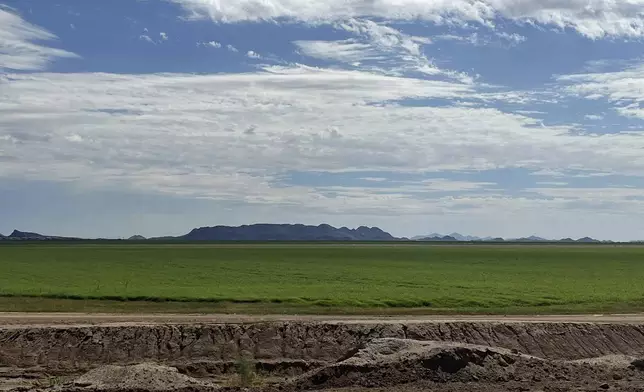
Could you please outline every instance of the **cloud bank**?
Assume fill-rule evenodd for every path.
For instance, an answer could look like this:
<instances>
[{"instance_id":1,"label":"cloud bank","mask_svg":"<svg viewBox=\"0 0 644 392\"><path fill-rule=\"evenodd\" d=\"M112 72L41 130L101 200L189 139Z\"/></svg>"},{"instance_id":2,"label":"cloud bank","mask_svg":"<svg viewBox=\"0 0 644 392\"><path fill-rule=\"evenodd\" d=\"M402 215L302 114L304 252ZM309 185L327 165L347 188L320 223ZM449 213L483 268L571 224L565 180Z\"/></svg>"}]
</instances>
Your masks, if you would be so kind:
<instances>
[{"instance_id":1,"label":"cloud bank","mask_svg":"<svg viewBox=\"0 0 644 392\"><path fill-rule=\"evenodd\" d=\"M219 22L263 21L280 19L313 23L335 21L351 18L380 18L388 20L422 20L443 24L457 24L476 23L494 28L499 18L522 23L527 23L551 26L561 29L572 29L583 35L592 39L607 37L642 37L644 33L644 0L617 0L613 1L595 0L554 0L550 1L514 0L452 0L448 1L404 0L331 0L322 2L303 0L243 0L233 1L211 0L174 0L185 8L189 18L210 18Z\"/></svg>"}]
</instances>

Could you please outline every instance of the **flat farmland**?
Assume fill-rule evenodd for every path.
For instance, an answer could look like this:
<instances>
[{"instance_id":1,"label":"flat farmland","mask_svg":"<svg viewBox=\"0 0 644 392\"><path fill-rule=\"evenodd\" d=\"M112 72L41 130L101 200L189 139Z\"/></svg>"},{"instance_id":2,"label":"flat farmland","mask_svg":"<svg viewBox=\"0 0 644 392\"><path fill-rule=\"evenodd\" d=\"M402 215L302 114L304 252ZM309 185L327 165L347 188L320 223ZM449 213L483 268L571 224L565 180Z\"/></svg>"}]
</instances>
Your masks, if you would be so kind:
<instances>
[{"instance_id":1,"label":"flat farmland","mask_svg":"<svg viewBox=\"0 0 644 392\"><path fill-rule=\"evenodd\" d=\"M511 314L626 312L644 310L644 246L491 245L359 244L130 244L125 243L25 244L12 243L0 246L0 311L216 312L279 313L431 314L470 313Z\"/></svg>"}]
</instances>

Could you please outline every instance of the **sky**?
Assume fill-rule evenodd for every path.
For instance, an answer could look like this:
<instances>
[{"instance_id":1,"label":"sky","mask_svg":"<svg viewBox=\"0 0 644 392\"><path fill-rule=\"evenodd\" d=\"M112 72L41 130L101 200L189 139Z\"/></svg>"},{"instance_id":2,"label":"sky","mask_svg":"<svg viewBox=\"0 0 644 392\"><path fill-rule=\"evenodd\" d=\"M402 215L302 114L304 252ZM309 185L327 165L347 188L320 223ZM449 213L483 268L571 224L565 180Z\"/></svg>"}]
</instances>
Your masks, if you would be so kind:
<instances>
[{"instance_id":1,"label":"sky","mask_svg":"<svg viewBox=\"0 0 644 392\"><path fill-rule=\"evenodd\" d=\"M178 235L200 226L276 223L330 224L337 226L377 226L397 236L458 232L471 235L515 237L534 235L553 238L589 236L615 240L644 239L644 0L326 0L0 0L0 233L8 235L13 229L82 237L112 237Z\"/></svg>"}]
</instances>

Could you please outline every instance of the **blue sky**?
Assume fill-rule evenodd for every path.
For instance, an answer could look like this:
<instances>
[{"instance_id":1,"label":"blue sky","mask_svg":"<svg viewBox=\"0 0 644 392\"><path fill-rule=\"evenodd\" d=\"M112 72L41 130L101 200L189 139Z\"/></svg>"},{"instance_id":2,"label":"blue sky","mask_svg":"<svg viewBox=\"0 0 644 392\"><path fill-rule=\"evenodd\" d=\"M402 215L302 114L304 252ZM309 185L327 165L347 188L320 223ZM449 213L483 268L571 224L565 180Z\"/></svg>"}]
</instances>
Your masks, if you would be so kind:
<instances>
[{"instance_id":1,"label":"blue sky","mask_svg":"<svg viewBox=\"0 0 644 392\"><path fill-rule=\"evenodd\" d=\"M412 0L330 0L322 3L302 0L61 0L0 0L0 233L7 234L15 228L61 235L118 237L181 234L197 226L262 222L328 224L339 226L377 225L399 236L455 231L482 236L594 237L619 240L644 239L644 0L618 1L583 0L538 2L522 0L455 0L447 3Z\"/></svg>"}]
</instances>

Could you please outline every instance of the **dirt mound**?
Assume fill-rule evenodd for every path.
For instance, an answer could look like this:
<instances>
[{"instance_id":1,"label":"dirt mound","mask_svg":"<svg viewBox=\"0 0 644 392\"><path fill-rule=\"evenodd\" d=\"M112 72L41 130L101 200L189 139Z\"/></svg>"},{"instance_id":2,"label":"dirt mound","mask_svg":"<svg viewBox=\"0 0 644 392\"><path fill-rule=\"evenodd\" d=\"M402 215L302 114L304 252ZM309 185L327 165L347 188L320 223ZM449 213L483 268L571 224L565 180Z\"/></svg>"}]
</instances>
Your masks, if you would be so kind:
<instances>
[{"instance_id":1,"label":"dirt mound","mask_svg":"<svg viewBox=\"0 0 644 392\"><path fill-rule=\"evenodd\" d=\"M124 392L129 391L168 391L197 390L202 391L215 390L216 388L201 381L179 373L176 368L148 363L129 366L119 366L109 365L92 370L75 380L72 387L71 385L63 390L108 391Z\"/></svg>"},{"instance_id":2,"label":"dirt mound","mask_svg":"<svg viewBox=\"0 0 644 392\"><path fill-rule=\"evenodd\" d=\"M442 385L441 391L449 384L475 383L481 385L513 385L520 389L521 384L528 386L556 384L561 385L584 383L591 385L595 388L609 381L628 379L633 380L644 380L644 373L625 366L606 366L600 363L588 363L576 361L547 360L503 349L467 344L388 338L373 340L346 359L297 378L282 387L287 390L327 389L332 388L357 387L368 388L397 386L416 383L431 383Z\"/></svg>"},{"instance_id":3,"label":"dirt mound","mask_svg":"<svg viewBox=\"0 0 644 392\"><path fill-rule=\"evenodd\" d=\"M408 339L386 338L381 339L375 339L360 349L352 356L343 362L349 364L353 364L360 365L368 363L384 363L405 360L412 358L426 356L430 354L456 351L466 356L472 354L472 358L464 358L468 360L478 361L478 355L483 357L492 356L506 357L506 360L513 360L510 356L520 356L519 352L514 353L510 350L499 348L494 349L484 346L452 342L426 341L420 341Z\"/></svg>"},{"instance_id":4,"label":"dirt mound","mask_svg":"<svg viewBox=\"0 0 644 392\"><path fill-rule=\"evenodd\" d=\"M376 339L366 345L349 358L340 362L310 373L294 381L292 386L296 389L333 388L354 386L371 387L390 386L422 380L432 380L437 382L476 381L507 379L512 371L510 367L522 355L503 350L497 350L486 347L472 345L429 341L419 341L404 339L387 338Z\"/></svg>"}]
</instances>

